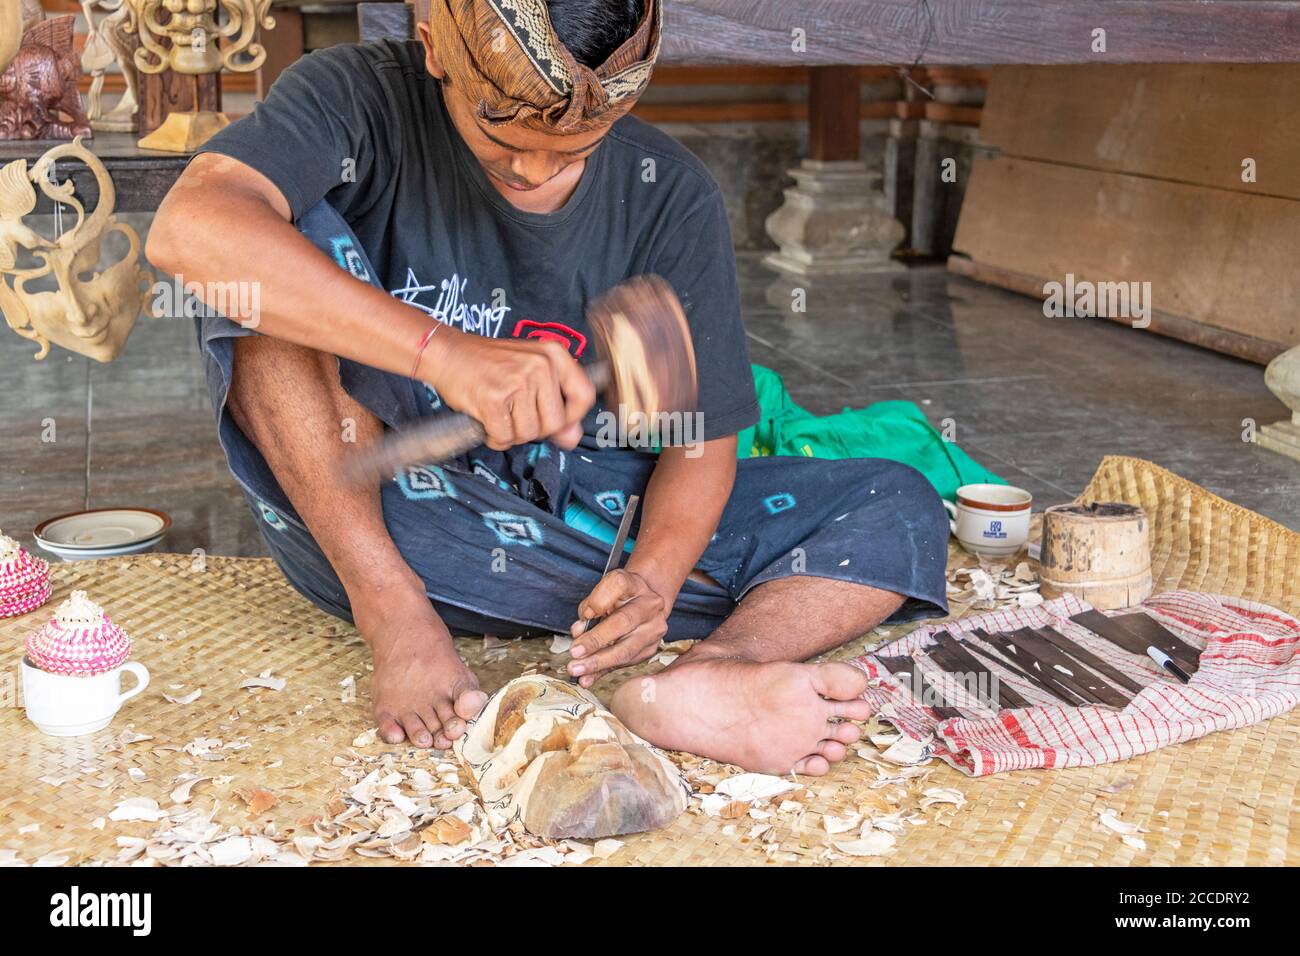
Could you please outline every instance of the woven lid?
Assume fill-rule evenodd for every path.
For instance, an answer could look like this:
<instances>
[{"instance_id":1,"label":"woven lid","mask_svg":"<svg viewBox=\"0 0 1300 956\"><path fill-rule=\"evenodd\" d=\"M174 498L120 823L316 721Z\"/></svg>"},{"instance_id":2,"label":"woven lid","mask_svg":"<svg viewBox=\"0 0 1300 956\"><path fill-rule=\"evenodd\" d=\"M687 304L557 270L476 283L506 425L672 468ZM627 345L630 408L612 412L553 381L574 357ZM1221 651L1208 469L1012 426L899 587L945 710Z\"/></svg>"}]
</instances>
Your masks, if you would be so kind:
<instances>
[{"instance_id":1,"label":"woven lid","mask_svg":"<svg viewBox=\"0 0 1300 956\"><path fill-rule=\"evenodd\" d=\"M48 562L31 555L14 540L0 532L0 618L15 616L37 608L48 599L50 592L50 575Z\"/></svg>"},{"instance_id":2,"label":"woven lid","mask_svg":"<svg viewBox=\"0 0 1300 956\"><path fill-rule=\"evenodd\" d=\"M110 621L100 606L89 600L85 591L74 591L71 597L60 605L51 621L28 636L26 643L27 655L33 665L50 673L85 676L103 673L120 666L129 656L131 641L124 631Z\"/></svg>"}]
</instances>

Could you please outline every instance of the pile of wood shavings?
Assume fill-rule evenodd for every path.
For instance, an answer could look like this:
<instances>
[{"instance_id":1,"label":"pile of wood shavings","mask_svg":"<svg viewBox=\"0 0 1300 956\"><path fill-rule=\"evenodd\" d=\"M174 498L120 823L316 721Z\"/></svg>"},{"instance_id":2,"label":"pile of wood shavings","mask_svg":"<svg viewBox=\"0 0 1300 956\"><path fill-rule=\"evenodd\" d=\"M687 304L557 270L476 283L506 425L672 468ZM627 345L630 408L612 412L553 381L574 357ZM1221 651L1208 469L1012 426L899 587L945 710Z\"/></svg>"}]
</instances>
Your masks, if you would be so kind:
<instances>
[{"instance_id":1,"label":"pile of wood shavings","mask_svg":"<svg viewBox=\"0 0 1300 956\"><path fill-rule=\"evenodd\" d=\"M462 784L459 768L437 751L410 750L372 754L363 751L377 742L374 728L357 738L345 754L333 758L344 781L323 812L300 819L294 827L281 828L272 823L238 826L226 825L217 820L223 805L216 801L204 808L190 805L198 786L209 781L225 783L231 779L182 774L176 778L171 807L162 807L154 798L139 796L122 799L108 816L91 824L101 830L109 823L148 822L157 826L148 836L118 836L118 855L104 862L120 865L211 866L298 866L363 857L426 865L548 866L580 863L613 855L624 844L616 838L589 842L544 840L527 834L519 825L495 829L473 792ZM275 795L265 790L247 788L235 791L251 815L261 815L277 804ZM186 749L199 754L212 753L222 742L201 738ZM0 851L0 865L24 865L16 851ZM42 859L42 865L56 865L67 860Z\"/></svg>"},{"instance_id":2,"label":"pile of wood shavings","mask_svg":"<svg viewBox=\"0 0 1300 956\"><path fill-rule=\"evenodd\" d=\"M967 803L964 794L955 788L926 786L926 781L933 771L920 766L901 766L888 760L875 748L865 744L856 749L857 755L872 764L877 777L863 792L826 799L795 778L752 773L684 754L668 754L682 771L693 792L688 812L723 819L722 833L743 845L758 844L771 862L798 862L833 863L851 857L885 856L892 851L899 837L913 828L931 824L951 827L951 817ZM899 737L872 721L866 730L870 739L881 748L889 748Z\"/></svg>"},{"instance_id":3,"label":"pile of wood shavings","mask_svg":"<svg viewBox=\"0 0 1300 956\"><path fill-rule=\"evenodd\" d=\"M309 860L341 860L350 855L436 865L548 866L584 863L595 857L609 857L623 845L617 838L590 843L574 840L546 840L527 833L519 823L497 828L470 788L462 785L460 768L435 751L412 750L369 755L359 750L374 743L374 729L360 736L346 755L334 759L347 783L329 803L324 814L309 821L312 833L294 837L294 846Z\"/></svg>"},{"instance_id":4,"label":"pile of wood shavings","mask_svg":"<svg viewBox=\"0 0 1300 956\"><path fill-rule=\"evenodd\" d=\"M947 575L947 593L951 612L955 617L967 610L990 610L1006 607L1028 608L1044 603L1039 588L1038 576L1028 561L1021 561L1013 570L1002 564L980 562L981 566L948 570Z\"/></svg>"}]
</instances>

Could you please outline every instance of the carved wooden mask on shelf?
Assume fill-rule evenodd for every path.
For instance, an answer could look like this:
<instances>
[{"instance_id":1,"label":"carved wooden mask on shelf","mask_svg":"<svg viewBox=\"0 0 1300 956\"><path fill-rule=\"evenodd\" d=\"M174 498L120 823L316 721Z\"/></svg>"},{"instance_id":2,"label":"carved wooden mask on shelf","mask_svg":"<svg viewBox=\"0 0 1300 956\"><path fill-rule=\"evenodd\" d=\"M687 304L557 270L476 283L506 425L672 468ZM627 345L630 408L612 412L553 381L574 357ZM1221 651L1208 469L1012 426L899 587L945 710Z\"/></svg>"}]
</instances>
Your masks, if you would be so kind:
<instances>
[{"instance_id":1,"label":"carved wooden mask on shelf","mask_svg":"<svg viewBox=\"0 0 1300 956\"><path fill-rule=\"evenodd\" d=\"M115 220L115 189L106 168L78 139L46 152L29 171L26 160L16 160L0 168L0 309L12 330L41 346L35 358L45 359L52 343L102 362L111 361L120 351L146 301L151 279L139 262L140 240L134 229ZM57 185L49 180L49 169L60 159L77 159L91 169L99 187L99 201L89 215L75 196L71 179ZM71 209L76 221L57 238L49 239L27 226L23 220L36 207L38 189L51 199ZM115 232L126 239L127 252L100 270L104 240ZM20 268L24 248L38 264Z\"/></svg>"},{"instance_id":2,"label":"carved wooden mask on shelf","mask_svg":"<svg viewBox=\"0 0 1300 956\"><path fill-rule=\"evenodd\" d=\"M630 732L587 691L555 678L531 675L513 680L495 693L453 749L471 776L486 809L500 823L520 823L531 834L548 838L598 838L659 828L672 822L686 808L686 788L675 766Z\"/></svg>"}]
</instances>

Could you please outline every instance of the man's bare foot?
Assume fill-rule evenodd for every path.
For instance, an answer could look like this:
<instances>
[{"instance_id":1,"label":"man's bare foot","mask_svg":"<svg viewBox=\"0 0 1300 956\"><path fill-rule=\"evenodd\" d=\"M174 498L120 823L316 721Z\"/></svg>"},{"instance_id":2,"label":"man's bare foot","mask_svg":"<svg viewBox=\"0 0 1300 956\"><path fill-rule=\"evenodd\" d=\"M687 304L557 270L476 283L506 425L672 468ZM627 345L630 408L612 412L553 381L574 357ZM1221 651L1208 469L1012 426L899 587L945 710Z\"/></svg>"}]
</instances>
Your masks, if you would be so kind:
<instances>
[{"instance_id":1,"label":"man's bare foot","mask_svg":"<svg viewBox=\"0 0 1300 956\"><path fill-rule=\"evenodd\" d=\"M410 595L384 594L372 607L362 608L354 604L354 617L359 630L372 648L374 668L371 687L373 709L380 736L388 743L399 743L405 738L417 747L445 749L466 731L466 721L478 715L487 700L476 678L456 653L450 634L421 589Z\"/></svg>"},{"instance_id":2,"label":"man's bare foot","mask_svg":"<svg viewBox=\"0 0 1300 956\"><path fill-rule=\"evenodd\" d=\"M865 720L870 716L870 705L858 697L868 685L865 674L844 663L805 664L778 662L761 663L727 658L694 660L688 655L655 676L626 682L615 694L610 708L632 731L661 748L690 752L758 772L782 775L792 772L816 776L824 774L861 735L857 726L834 719Z\"/></svg>"}]
</instances>

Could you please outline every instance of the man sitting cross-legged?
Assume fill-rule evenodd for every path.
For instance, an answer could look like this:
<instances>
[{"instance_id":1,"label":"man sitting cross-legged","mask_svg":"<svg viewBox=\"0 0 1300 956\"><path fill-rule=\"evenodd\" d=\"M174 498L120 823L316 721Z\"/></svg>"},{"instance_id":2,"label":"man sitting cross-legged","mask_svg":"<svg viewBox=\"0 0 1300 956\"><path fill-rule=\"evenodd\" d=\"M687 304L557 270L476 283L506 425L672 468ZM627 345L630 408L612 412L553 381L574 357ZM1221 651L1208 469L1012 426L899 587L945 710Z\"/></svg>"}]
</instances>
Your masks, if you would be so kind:
<instances>
[{"instance_id":1,"label":"man sitting cross-legged","mask_svg":"<svg viewBox=\"0 0 1300 956\"><path fill-rule=\"evenodd\" d=\"M285 72L255 113L220 132L193 162L160 208L147 245L153 263L194 283L257 283L259 314L198 320L222 445L287 579L322 609L353 621L373 651L372 705L384 740L447 748L486 700L452 645L453 632L512 637L574 631L572 674L587 688L609 672L653 657L661 638L699 642L650 682L632 681L613 695L613 711L648 741L769 772L824 773L857 737L865 677L847 664L801 664L883 622L943 611L947 521L938 496L917 471L885 460L736 459L736 434L758 418L726 215L717 186L685 148L626 113L647 82L659 46L660 0L435 0L418 42L337 47L308 56ZM658 451L601 442L593 387L581 367L593 357L583 310L589 301L632 275L660 274L681 297L697 357L702 432ZM451 461L406 468L376 489L338 483L337 467L362 444L453 408L485 423L487 444ZM601 576L615 526L633 494L643 497L626 568ZM600 617L585 634L575 622Z\"/></svg>"}]
</instances>

